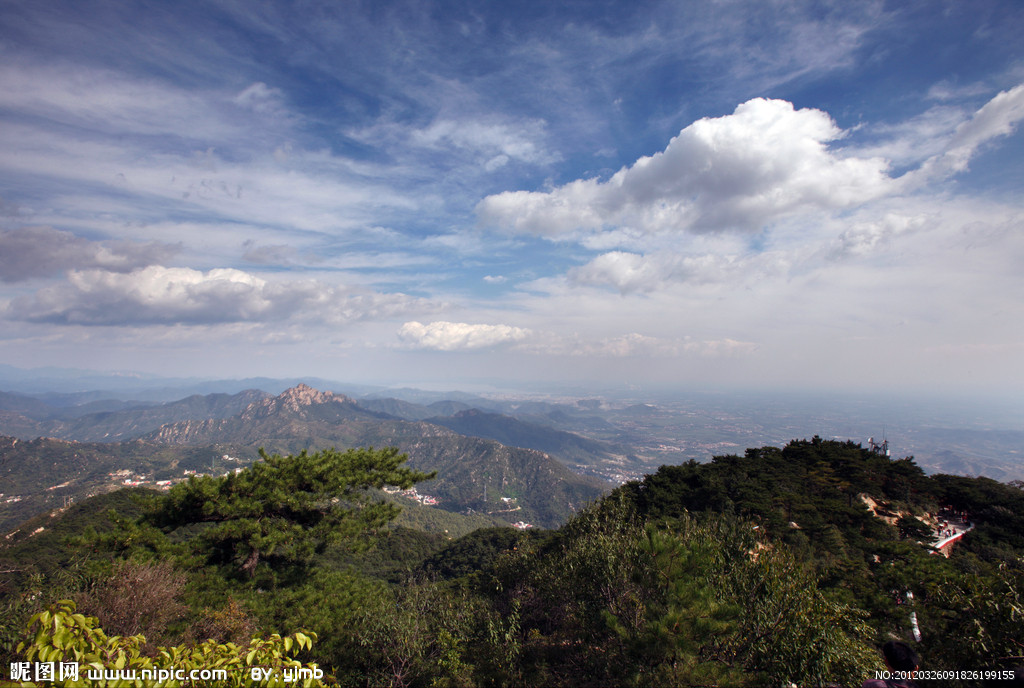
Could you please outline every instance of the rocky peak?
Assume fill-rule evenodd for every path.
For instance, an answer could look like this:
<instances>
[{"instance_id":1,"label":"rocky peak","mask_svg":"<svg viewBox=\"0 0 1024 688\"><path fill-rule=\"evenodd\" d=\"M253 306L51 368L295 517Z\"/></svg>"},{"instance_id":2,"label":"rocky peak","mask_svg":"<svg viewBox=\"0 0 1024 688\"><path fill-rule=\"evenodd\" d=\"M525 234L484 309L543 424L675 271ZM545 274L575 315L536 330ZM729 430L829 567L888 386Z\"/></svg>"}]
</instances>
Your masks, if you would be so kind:
<instances>
[{"instance_id":1,"label":"rocky peak","mask_svg":"<svg viewBox=\"0 0 1024 688\"><path fill-rule=\"evenodd\" d=\"M293 410L298 410L298 407L324 403L336 400L343 400L330 392L323 392L315 389L303 383L299 383L298 385L283 392L277 398L281 404L284 404Z\"/></svg>"},{"instance_id":2,"label":"rocky peak","mask_svg":"<svg viewBox=\"0 0 1024 688\"><path fill-rule=\"evenodd\" d=\"M346 396L317 390L305 384L301 383L296 386L286 390L277 396L264 399L250 405L242 415L242 419L252 419L286 411L301 413L304 408L312 406L334 402L341 403L355 403Z\"/></svg>"}]
</instances>

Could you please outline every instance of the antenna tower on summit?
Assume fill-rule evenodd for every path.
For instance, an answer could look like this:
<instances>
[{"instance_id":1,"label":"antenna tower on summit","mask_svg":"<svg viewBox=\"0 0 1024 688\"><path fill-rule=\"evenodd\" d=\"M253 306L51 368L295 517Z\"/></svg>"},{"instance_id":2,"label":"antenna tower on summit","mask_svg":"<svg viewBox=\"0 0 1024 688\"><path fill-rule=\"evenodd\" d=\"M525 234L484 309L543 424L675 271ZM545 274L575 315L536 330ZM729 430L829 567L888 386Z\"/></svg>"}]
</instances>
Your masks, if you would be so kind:
<instances>
[{"instance_id":1,"label":"antenna tower on summit","mask_svg":"<svg viewBox=\"0 0 1024 688\"><path fill-rule=\"evenodd\" d=\"M870 437L868 441L869 446L869 450L876 454L880 454L889 457L891 456L888 441L883 434L883 439L881 443L876 443L874 437Z\"/></svg>"}]
</instances>

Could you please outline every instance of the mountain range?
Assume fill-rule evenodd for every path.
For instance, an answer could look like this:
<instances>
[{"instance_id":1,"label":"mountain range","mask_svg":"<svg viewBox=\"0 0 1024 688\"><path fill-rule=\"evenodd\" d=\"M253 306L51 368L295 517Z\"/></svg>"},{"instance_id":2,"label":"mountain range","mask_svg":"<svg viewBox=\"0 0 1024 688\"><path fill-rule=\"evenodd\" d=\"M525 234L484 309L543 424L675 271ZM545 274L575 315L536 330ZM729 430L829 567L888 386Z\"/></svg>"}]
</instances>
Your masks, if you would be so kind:
<instances>
[{"instance_id":1,"label":"mountain range","mask_svg":"<svg viewBox=\"0 0 1024 688\"><path fill-rule=\"evenodd\" d=\"M0 433L11 435L0 440L0 476L6 495L0 498L0 527L9 527L34 513L120 485L181 481L186 471L203 472L220 460L220 471L249 464L262 447L269 452L288 453L331 447L396 446L408 455L411 467L438 473L435 479L418 485L418 493L447 511L487 513L510 522L522 521L549 528L559 524L610 486L598 478L573 472L566 464L591 459L598 461L620 458L600 443L549 429L536 433L545 449L565 448L561 461L540 448L511 446L487 437L501 427L506 440L530 436L529 424L467 409L457 412L451 429L439 415L431 421L409 420L363 405L345 395L322 391L300 384L276 396L252 390L232 395L193 396L177 402L85 414L69 419L30 398L20 407L18 395L4 394ZM479 428L473 428L473 418L480 418Z\"/></svg>"}]
</instances>

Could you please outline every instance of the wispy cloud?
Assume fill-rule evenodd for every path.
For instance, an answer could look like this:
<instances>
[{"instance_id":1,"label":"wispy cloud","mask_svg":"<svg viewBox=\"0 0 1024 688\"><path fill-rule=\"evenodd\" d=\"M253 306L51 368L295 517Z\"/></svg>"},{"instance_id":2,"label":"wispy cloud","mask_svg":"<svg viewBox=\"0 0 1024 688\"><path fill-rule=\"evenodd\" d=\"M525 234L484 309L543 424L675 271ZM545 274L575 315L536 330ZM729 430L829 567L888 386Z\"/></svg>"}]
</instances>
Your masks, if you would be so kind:
<instances>
[{"instance_id":1,"label":"wispy cloud","mask_svg":"<svg viewBox=\"0 0 1024 688\"><path fill-rule=\"evenodd\" d=\"M449 352L502 348L536 357L553 356L575 358L591 357L617 359L634 358L715 357L743 356L754 352L759 347L755 343L725 339L714 341L685 338L663 338L634 333L605 337L584 337L577 334L564 334L552 331L541 331L501 324L478 324L438 321L425 324L414 321L403 324L397 334L403 344L412 348Z\"/></svg>"},{"instance_id":2,"label":"wispy cloud","mask_svg":"<svg viewBox=\"0 0 1024 688\"><path fill-rule=\"evenodd\" d=\"M51 227L26 227L13 230L0 230L0 281L7 282L27 281L34 278L49 277L71 269L100 268L110 271L128 272L137 268L166 260L180 251L182 245L157 242L140 243L125 241L91 241Z\"/></svg>"},{"instance_id":3,"label":"wispy cloud","mask_svg":"<svg viewBox=\"0 0 1024 688\"><path fill-rule=\"evenodd\" d=\"M927 160L917 174L923 178L948 176L966 170L970 160L982 147L994 139L1006 136L1013 132L1024 117L1024 85L1019 85L1012 89L999 93L968 119L957 126L943 153Z\"/></svg>"},{"instance_id":4,"label":"wispy cloud","mask_svg":"<svg viewBox=\"0 0 1024 688\"><path fill-rule=\"evenodd\" d=\"M1020 334L1021 203L1012 195L1024 102L1019 43L1020 13L1010 0L994 0L981 11L956 4L796 3L786 0L572 4L384 2L364 6L315 1L300 11L282 1L188 0L163 6L57 1L8 4L0 13L0 344L5 360L43 360L41 341L61 358L114 351L146 361L147 340L180 352L183 371L202 347L230 350L215 360L241 368L268 362L263 343L294 364L334 366L338 350L368 371L421 370L424 357L456 376L462 360L518 377L525 371L650 377L792 379L809 360L830 380L884 367L917 380L935 379L938 368L917 370L924 343L964 352L983 339L999 361L961 360L961 371L985 369L988 380L1001 380Z\"/></svg>"}]
</instances>

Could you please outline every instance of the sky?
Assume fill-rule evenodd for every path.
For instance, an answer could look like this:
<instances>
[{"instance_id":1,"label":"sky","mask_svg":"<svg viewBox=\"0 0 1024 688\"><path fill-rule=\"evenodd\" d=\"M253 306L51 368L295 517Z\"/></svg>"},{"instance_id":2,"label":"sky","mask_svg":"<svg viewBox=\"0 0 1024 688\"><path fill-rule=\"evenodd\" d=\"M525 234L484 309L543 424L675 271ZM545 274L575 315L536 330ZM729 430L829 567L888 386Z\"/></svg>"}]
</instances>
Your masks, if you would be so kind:
<instances>
[{"instance_id":1,"label":"sky","mask_svg":"<svg viewBox=\"0 0 1024 688\"><path fill-rule=\"evenodd\" d=\"M201 0L155 1L8 0L0 5L0 362L20 367L55 366L195 377L309 376L369 383L469 387L531 385L804 388L1019 395L1024 382L1024 11L1018 0L872 2L763 0L534 2Z\"/></svg>"}]
</instances>

